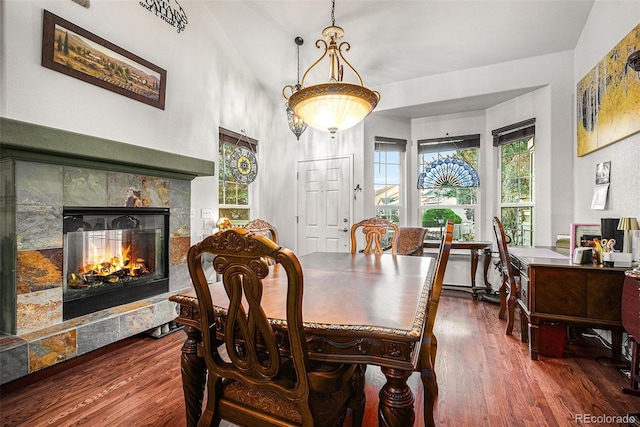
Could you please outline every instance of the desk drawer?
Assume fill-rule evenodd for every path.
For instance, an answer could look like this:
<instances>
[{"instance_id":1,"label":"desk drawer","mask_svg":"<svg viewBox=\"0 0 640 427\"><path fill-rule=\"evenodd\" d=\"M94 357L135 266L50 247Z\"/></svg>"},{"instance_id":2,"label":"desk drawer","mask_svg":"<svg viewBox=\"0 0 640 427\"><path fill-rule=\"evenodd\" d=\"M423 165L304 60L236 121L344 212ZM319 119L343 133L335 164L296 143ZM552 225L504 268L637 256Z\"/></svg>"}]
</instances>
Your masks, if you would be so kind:
<instances>
[{"instance_id":1,"label":"desk drawer","mask_svg":"<svg viewBox=\"0 0 640 427\"><path fill-rule=\"evenodd\" d=\"M595 319L609 321L621 321L620 302L622 298L622 287L624 272L620 271L589 269L545 268L531 267L531 281L535 283L535 289L532 289L534 300L531 309L538 313L555 314L578 317L585 319Z\"/></svg>"}]
</instances>

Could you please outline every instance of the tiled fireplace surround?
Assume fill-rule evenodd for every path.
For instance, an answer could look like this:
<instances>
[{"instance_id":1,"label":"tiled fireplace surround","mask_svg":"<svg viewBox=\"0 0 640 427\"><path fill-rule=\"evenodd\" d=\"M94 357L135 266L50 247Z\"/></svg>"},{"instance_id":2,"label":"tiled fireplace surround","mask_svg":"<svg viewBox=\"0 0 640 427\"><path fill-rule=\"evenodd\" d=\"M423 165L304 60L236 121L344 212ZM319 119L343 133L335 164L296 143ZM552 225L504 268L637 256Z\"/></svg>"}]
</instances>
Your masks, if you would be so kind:
<instances>
[{"instance_id":1,"label":"tiled fireplace surround","mask_svg":"<svg viewBox=\"0 0 640 427\"><path fill-rule=\"evenodd\" d=\"M3 215L1 227L2 247L2 268L0 290L1 327L0 334L0 384L5 383L166 323L172 321L177 315L175 304L168 301L168 297L191 287L186 264L186 254L190 244L190 182L194 176L213 175L213 163L126 144L0 118L2 145L0 205ZM66 321L62 318L63 207L124 207L134 198L142 207L170 207L169 242L169 293L100 311Z\"/></svg>"}]
</instances>

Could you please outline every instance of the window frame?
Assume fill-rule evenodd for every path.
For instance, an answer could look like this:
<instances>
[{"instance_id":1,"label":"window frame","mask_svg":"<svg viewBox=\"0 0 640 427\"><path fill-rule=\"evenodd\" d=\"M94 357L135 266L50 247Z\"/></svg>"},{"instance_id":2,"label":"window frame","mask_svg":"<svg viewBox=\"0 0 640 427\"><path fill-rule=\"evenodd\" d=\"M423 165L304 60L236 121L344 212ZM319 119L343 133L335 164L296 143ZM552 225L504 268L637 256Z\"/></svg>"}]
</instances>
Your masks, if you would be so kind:
<instances>
[{"instance_id":1,"label":"window frame","mask_svg":"<svg viewBox=\"0 0 640 427\"><path fill-rule=\"evenodd\" d=\"M481 134L470 134L453 136L448 135L444 137L425 139L421 139L417 141L417 156L416 163L419 175L423 170L425 165L423 158L424 153L455 151L457 152L472 149L476 150L475 157L476 164L475 167L481 182L482 180L480 172L481 154ZM423 204L422 192L426 189L417 189L418 207L418 224L421 228L424 212L433 209L443 209L460 210L473 209L473 226L470 233L464 233L460 225L456 224L454 239L456 241L475 241L480 232L480 225L478 219L481 213L482 206L481 187L479 184L476 188L475 203L455 204ZM428 239L439 239L441 233L438 230L428 235ZM456 201L459 197L458 194L460 189L464 189L466 187L441 187L445 189L455 189L456 193ZM463 234L468 234L472 239L459 240Z\"/></svg>"},{"instance_id":2,"label":"window frame","mask_svg":"<svg viewBox=\"0 0 640 427\"><path fill-rule=\"evenodd\" d=\"M374 197L373 202L375 215L381 218L388 219L399 225L404 222L403 218L406 213L405 210L408 205L405 187L406 153L407 140L380 136L375 136L374 141L373 166L374 170L373 177ZM399 153L398 160L398 204L388 204L380 205L376 204L376 199L375 190L377 184L375 178L375 169L381 165L385 165L386 172L386 165L397 165L393 163L377 161L379 158L376 153L387 153L389 152L395 152ZM397 222L392 219L387 217L390 215L379 215L379 211L383 211L388 212L393 211L397 211Z\"/></svg>"},{"instance_id":3,"label":"window frame","mask_svg":"<svg viewBox=\"0 0 640 427\"><path fill-rule=\"evenodd\" d=\"M234 226L242 226L251 220L251 212L253 208L253 198L251 184L243 184L237 183L233 177L230 179L223 179L226 171L224 153L222 149L224 145L247 148L258 155L258 141L252 138L247 137L244 133L239 133L226 129L219 127L218 152L218 159L219 163L218 172L218 218L228 215L223 213L223 210L247 210L247 218L238 219L230 218ZM222 203L221 198L226 199L226 192L223 191L226 182L247 187L247 204L237 204Z\"/></svg>"},{"instance_id":4,"label":"window frame","mask_svg":"<svg viewBox=\"0 0 640 427\"><path fill-rule=\"evenodd\" d=\"M496 149L496 155L498 168L497 183L497 197L498 211L506 233L511 236L512 244L516 245L535 246L535 172L536 166L535 157L535 118L532 118L497 129L492 131L493 141L493 145ZM530 156L529 163L529 175L517 175L516 179L529 178L529 183L530 200L525 202L503 202L503 166L504 156L503 151L505 146L518 142L528 141L531 140L533 145L533 150L527 150ZM530 210L529 229L524 228L525 222L516 222L515 226L510 224L503 218L503 209L515 209L517 210L522 209ZM522 156L523 150L518 149L517 154ZM524 237L528 234L528 238Z\"/></svg>"}]
</instances>

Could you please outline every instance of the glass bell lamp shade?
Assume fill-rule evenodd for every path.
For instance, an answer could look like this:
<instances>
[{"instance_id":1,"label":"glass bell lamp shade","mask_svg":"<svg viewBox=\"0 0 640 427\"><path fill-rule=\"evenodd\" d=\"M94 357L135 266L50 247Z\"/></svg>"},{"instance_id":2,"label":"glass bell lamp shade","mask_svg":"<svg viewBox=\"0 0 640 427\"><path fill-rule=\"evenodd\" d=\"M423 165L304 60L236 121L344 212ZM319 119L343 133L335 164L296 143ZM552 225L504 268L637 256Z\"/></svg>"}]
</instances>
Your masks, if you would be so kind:
<instances>
[{"instance_id":1,"label":"glass bell lamp shade","mask_svg":"<svg viewBox=\"0 0 640 427\"><path fill-rule=\"evenodd\" d=\"M379 93L366 88L360 85L340 82L319 84L301 89L293 93L288 100L289 105L296 115L311 127L332 133L353 127L365 118L376 106L380 98Z\"/></svg>"}]
</instances>

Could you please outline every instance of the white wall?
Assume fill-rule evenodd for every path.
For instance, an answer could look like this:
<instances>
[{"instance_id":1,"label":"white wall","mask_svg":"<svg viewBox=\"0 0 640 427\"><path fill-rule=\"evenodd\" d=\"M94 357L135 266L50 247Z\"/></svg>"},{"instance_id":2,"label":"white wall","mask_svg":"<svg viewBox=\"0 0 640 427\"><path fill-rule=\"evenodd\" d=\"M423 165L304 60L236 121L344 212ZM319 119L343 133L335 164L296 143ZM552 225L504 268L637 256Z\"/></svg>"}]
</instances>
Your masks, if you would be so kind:
<instances>
[{"instance_id":1,"label":"white wall","mask_svg":"<svg viewBox=\"0 0 640 427\"><path fill-rule=\"evenodd\" d=\"M575 222L599 222L600 218L628 216L640 217L640 134L636 134L618 142L612 144L582 157L575 155L574 168L575 193L573 209ZM609 1L597 0L593 8L574 52L574 89L579 81L640 22L640 1ZM604 210L590 210L595 180L596 164L611 160L611 174L608 200ZM577 153L576 125L574 118L573 149Z\"/></svg>"},{"instance_id":2,"label":"white wall","mask_svg":"<svg viewBox=\"0 0 640 427\"><path fill-rule=\"evenodd\" d=\"M243 129L252 137L260 141L261 153L268 157L274 130L272 104L241 61L242 56L229 50L227 40L216 24L215 17L201 1L181 2L188 18L186 29L180 33L135 1L92 0L88 10L71 1L39 0L1 1L2 23L2 44L0 78L0 114L4 117L213 161L217 164L218 126L238 132ZM41 66L42 17L43 8L167 70L166 108L161 110ZM194 179L192 205L198 215L192 222L192 239L198 239L202 233L202 221L198 219L201 207L217 208L217 173L215 177ZM260 186L252 189L257 197L260 192Z\"/></svg>"},{"instance_id":3,"label":"white wall","mask_svg":"<svg viewBox=\"0 0 640 427\"><path fill-rule=\"evenodd\" d=\"M381 110L405 106L436 102L517 90L530 91L524 95L483 111L429 117L412 120L412 140L445 136L447 132L451 134L481 133L481 200L483 207L479 214L478 240L493 240L491 219L498 211L495 151L492 146L491 130L535 117L537 142L535 244L547 246L554 244L557 233L568 233L572 217L573 177L570 172L572 163L573 81L573 52L565 51L556 53L514 61L386 85L377 89L382 93ZM417 224L418 200L413 200L411 206L414 224ZM413 148L409 165L414 168L416 152ZM415 168L412 173L417 176Z\"/></svg>"}]
</instances>

